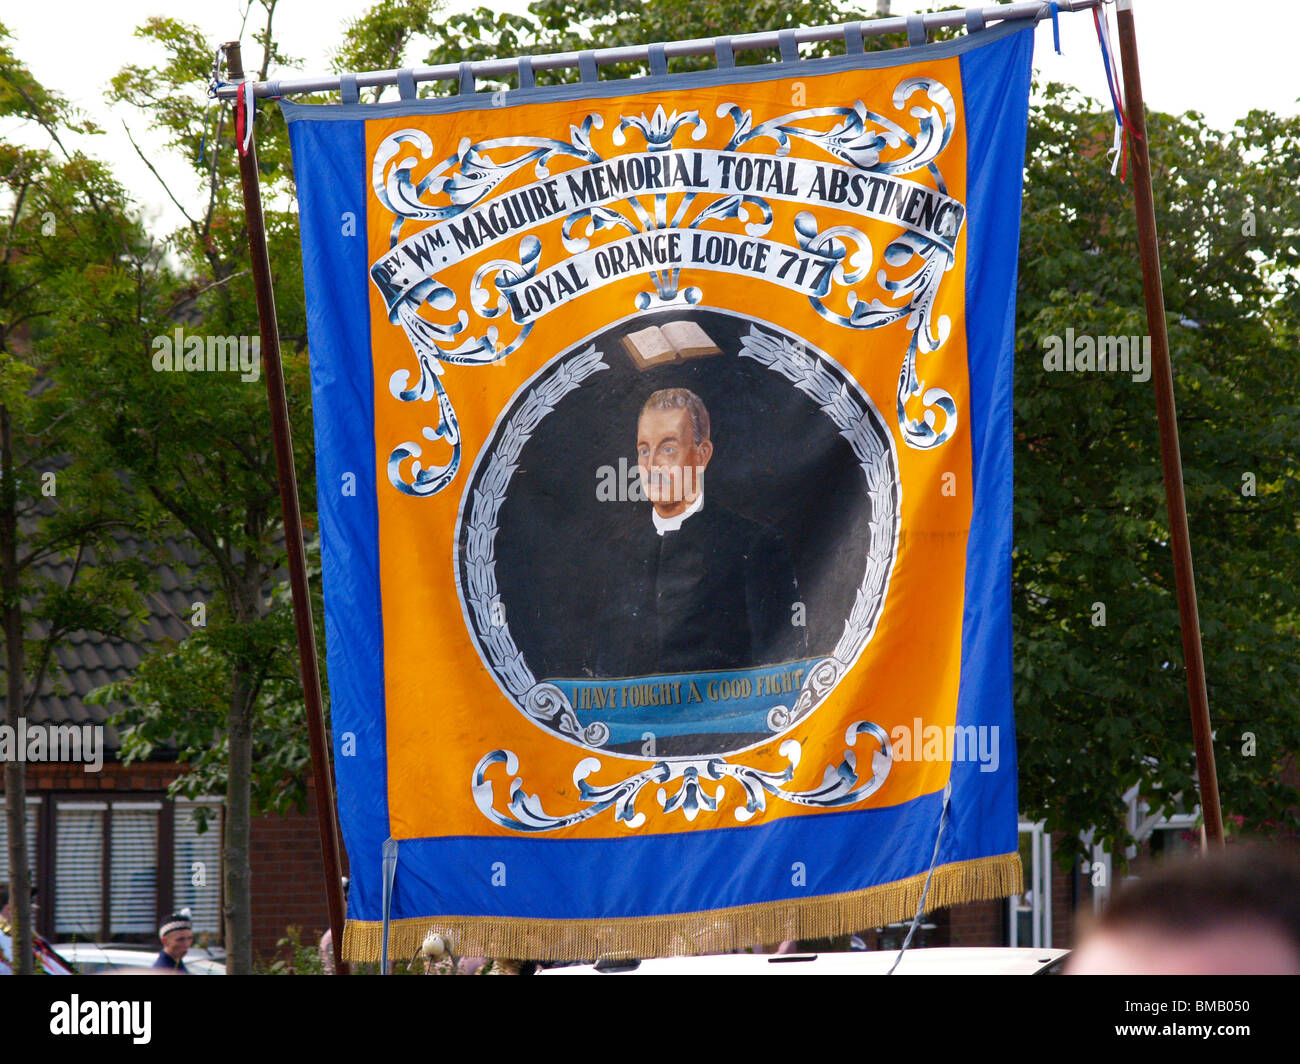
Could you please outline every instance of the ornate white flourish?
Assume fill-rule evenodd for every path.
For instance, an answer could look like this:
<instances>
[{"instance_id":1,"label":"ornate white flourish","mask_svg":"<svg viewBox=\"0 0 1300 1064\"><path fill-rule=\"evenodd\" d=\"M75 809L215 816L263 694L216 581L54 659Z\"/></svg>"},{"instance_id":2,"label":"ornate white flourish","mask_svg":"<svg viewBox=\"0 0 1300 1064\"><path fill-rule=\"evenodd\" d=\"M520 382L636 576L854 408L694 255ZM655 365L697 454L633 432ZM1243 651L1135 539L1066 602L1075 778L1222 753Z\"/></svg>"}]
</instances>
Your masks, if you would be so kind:
<instances>
[{"instance_id":1,"label":"ornate white flourish","mask_svg":"<svg viewBox=\"0 0 1300 1064\"><path fill-rule=\"evenodd\" d=\"M901 110L916 93L923 91L932 106L913 106L909 114L918 121L916 136L891 119L866 109L860 100L851 108L811 108L788 114L754 125L752 114L731 103L718 106L717 114L731 117L735 128L728 151L767 137L777 143L776 155L788 154L794 136L863 171L892 175L927 169L934 177L938 191L946 193L946 184L934 161L948 144L955 128L956 108L950 92L938 81L918 76L899 83L892 97L895 108ZM950 393L939 387L927 388L916 372L917 354L935 352L947 341L951 323L945 316L933 321L933 306L943 275L951 270L955 259L947 246L914 233L906 233L887 246L882 259L889 268L905 268L918 259L920 264L906 277L891 280L884 268L877 273L878 286L906 301L892 305L877 299L865 303L852 288L847 292L848 316L833 311L824 301L825 292L810 297L810 302L822 317L849 328L878 328L903 319L912 334L900 373L896 415L905 444L919 450L939 446L952 437L957 427L957 407ZM832 276L837 285L850 286L869 275L872 249L863 234L847 226L835 226L819 232L813 215L805 211L795 218L799 244L803 250L838 260L847 257L846 240L859 248L848 260L851 272L840 262ZM844 120L829 130L804 127L801 122L839 115ZM911 418L905 404L919 396L922 402L921 418ZM904 155L886 159L882 152L907 145ZM943 414L943 424L936 429L937 412ZM942 235L955 239L955 230Z\"/></svg>"},{"instance_id":2,"label":"ornate white flourish","mask_svg":"<svg viewBox=\"0 0 1300 1064\"><path fill-rule=\"evenodd\" d=\"M531 137L501 137L475 143L464 137L455 153L442 160L416 184L410 177L415 167L432 156L432 140L419 129L402 129L388 136L375 153L371 182L376 197L395 216L390 243L397 245L403 221L445 221L474 207L517 171L531 164L538 179L549 177L548 161L561 156L588 162L600 161L590 144L591 129L604 125L600 114L588 114L580 126L570 126L570 141ZM489 326L482 335L459 338L468 329L469 315L462 309L454 323L440 325L423 318L418 311L422 302L444 312L455 306L456 294L432 278L392 309L393 320L403 328L415 354L419 380L410 385L408 370L398 370L390 380L390 394L402 401L438 401L439 427L422 430L426 440L445 440L453 449L448 462L424 468L415 461L409 479L403 476L403 462L423 456L420 443L404 442L391 453L387 466L391 485L406 495L430 496L446 488L457 475L462 455L459 428L452 402L441 382L442 364L485 365L501 360L522 346L532 329L526 324L509 346L499 346L496 326ZM505 290L536 275L541 243L532 235L521 238L519 260L499 259L481 266L474 276L470 295L472 305L482 318L492 319L505 313ZM500 296L494 306L483 282L491 275ZM446 204L430 204L425 197L445 196ZM509 156L498 161L490 152Z\"/></svg>"},{"instance_id":3,"label":"ornate white flourish","mask_svg":"<svg viewBox=\"0 0 1300 1064\"><path fill-rule=\"evenodd\" d=\"M680 812L692 823L702 811L716 812L723 801L728 779L738 782L746 801L734 809L734 819L743 823L765 809L767 795L792 804L827 809L844 807L864 801L884 784L892 766L892 748L886 731L872 722L858 721L849 726L845 734L846 749L840 764L826 767L821 784L805 792L785 789L801 758L801 745L793 739L782 743L779 752L789 765L780 771L764 771L745 765L733 764L718 756L663 761L611 785L593 786L586 779L603 766L598 758L585 758L576 765L572 778L585 807L559 816L546 813L537 794L527 794L518 776L518 758L512 751L497 749L486 754L475 767L471 783L474 800L484 816L503 827L524 832L552 831L579 823L612 809L616 820L634 830L646 824L646 814L635 809L638 798L647 785L658 784L656 799L663 813ZM496 808L493 784L486 778L491 767L502 763L511 779L505 813ZM861 782L854 746L863 732L876 740L880 748L871 754L871 777ZM682 781L672 794L664 785L675 780ZM704 781L720 783L711 793Z\"/></svg>"},{"instance_id":4,"label":"ornate white flourish","mask_svg":"<svg viewBox=\"0 0 1300 1064\"><path fill-rule=\"evenodd\" d=\"M692 140L699 141L707 135L707 125L700 117L698 111L681 112L673 111L671 115L667 115L661 104L649 118L644 113L639 116L622 116L619 126L612 134L612 142L621 147L626 141L625 129L636 128L642 133L646 141L648 150L652 152L670 150L678 130L684 126L693 127Z\"/></svg>"},{"instance_id":5,"label":"ornate white flourish","mask_svg":"<svg viewBox=\"0 0 1300 1064\"><path fill-rule=\"evenodd\" d=\"M735 130L725 150L733 151L757 139L772 139L777 143L776 155L783 156L790 152L790 137L799 138L861 170L890 175L912 172L925 166L935 177L941 192L946 188L934 161L950 141L956 122L956 108L951 94L943 84L927 77L906 78L896 88L892 98L895 108L901 110L914 93L924 90L933 107L913 107L909 114L919 122L916 136L893 120L867 109L860 100L851 107L807 108L754 125L752 113L734 104L719 104L717 117L731 116ZM807 128L797 123L837 115L844 120L830 130ZM899 158L883 159L884 148L897 149L906 144L909 150Z\"/></svg>"}]
</instances>

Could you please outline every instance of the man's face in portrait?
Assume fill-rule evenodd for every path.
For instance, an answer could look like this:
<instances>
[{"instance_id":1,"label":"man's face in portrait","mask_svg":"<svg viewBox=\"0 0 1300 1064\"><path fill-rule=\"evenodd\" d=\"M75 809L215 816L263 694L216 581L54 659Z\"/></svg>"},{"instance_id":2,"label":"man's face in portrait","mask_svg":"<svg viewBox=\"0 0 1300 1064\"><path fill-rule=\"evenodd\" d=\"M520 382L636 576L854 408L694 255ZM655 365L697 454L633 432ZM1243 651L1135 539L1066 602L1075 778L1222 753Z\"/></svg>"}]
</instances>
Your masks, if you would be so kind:
<instances>
[{"instance_id":1,"label":"man's face in portrait","mask_svg":"<svg viewBox=\"0 0 1300 1064\"><path fill-rule=\"evenodd\" d=\"M162 937L163 950L175 960L181 960L192 946L193 940L193 931L186 929L180 929L169 932Z\"/></svg>"},{"instance_id":2,"label":"man's face in portrait","mask_svg":"<svg viewBox=\"0 0 1300 1064\"><path fill-rule=\"evenodd\" d=\"M648 409L643 411L638 423L637 451L639 472L642 489L660 516L666 518L680 514L695 501L702 489L703 472L713 453L712 442L706 439L696 445L690 414L686 408L674 409Z\"/></svg>"}]
</instances>

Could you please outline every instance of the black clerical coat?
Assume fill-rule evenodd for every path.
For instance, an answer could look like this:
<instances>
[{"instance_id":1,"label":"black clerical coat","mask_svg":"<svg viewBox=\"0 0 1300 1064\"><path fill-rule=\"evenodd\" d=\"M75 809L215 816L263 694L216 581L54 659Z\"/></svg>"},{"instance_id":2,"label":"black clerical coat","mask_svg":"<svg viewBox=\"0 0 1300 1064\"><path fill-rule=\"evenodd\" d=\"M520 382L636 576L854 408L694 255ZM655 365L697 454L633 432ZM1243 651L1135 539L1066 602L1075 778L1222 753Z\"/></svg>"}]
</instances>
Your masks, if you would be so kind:
<instances>
[{"instance_id":1,"label":"black clerical coat","mask_svg":"<svg viewBox=\"0 0 1300 1064\"><path fill-rule=\"evenodd\" d=\"M597 675L610 677L732 670L792 660L806 655L805 628L792 623L799 595L791 554L780 531L753 522L707 501L700 510L686 519L678 530L658 534L647 506L636 506L633 518L617 538L603 582L595 658Z\"/></svg>"}]
</instances>

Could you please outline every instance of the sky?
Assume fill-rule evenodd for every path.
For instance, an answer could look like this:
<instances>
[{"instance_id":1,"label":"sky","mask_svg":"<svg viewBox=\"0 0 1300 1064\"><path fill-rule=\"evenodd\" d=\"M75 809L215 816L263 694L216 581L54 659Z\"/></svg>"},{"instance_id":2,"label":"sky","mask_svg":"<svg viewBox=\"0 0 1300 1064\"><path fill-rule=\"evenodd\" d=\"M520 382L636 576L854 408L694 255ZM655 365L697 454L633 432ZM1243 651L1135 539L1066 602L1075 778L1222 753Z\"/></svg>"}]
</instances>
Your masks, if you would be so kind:
<instances>
[{"instance_id":1,"label":"sky","mask_svg":"<svg viewBox=\"0 0 1300 1064\"><path fill-rule=\"evenodd\" d=\"M110 79L125 64L143 65L160 58L152 45L135 37L132 30L153 14L195 23L215 42L234 38L241 26L241 4L233 0L63 0L55 7L28 0L0 0L0 20L15 38L10 45L41 82L72 100L105 130L104 136L75 139L83 151L107 160L146 211L168 229L182 219L126 138L122 122L187 204L198 203L182 191L193 183L185 163L169 158L141 115L127 108L110 108L103 99ZM1134 0L1145 99L1149 108L1178 113L1194 109L1224 128L1254 108L1300 114L1300 70L1295 57L1300 4L1292 0ZM300 74L328 73L328 56L339 41L343 25L367 7L358 0L281 0L276 16L276 34L287 54L303 59ZM1034 65L1040 77L1070 84L1100 100L1107 91L1091 14L1084 12L1060 16L1062 55L1054 54L1049 20L1038 26ZM941 6L927 0L893 0L894 15ZM524 11L527 0L492 0L494 10ZM257 56L250 25L244 32L246 62ZM0 138L17 135L18 122L0 122ZM447 0L447 11L464 10L478 5L463 0Z\"/></svg>"}]
</instances>

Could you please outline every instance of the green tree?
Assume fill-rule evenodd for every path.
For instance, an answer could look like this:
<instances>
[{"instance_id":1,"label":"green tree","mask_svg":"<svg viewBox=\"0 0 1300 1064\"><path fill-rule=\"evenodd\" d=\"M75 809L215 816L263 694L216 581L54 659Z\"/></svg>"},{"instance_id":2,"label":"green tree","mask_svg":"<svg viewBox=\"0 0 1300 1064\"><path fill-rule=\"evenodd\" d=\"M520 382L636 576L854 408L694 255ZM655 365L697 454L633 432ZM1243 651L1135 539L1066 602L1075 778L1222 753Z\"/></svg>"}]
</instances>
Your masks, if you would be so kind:
<instances>
[{"instance_id":1,"label":"green tree","mask_svg":"<svg viewBox=\"0 0 1300 1064\"><path fill-rule=\"evenodd\" d=\"M223 912L230 973L252 971L252 906L249 854L251 816L304 797L302 728L286 721L282 687L297 671L288 605L274 592L285 562L278 487L259 356L259 342L230 106L209 107L204 93L217 45L176 20L153 18L136 32L163 52L158 65L126 68L113 80L110 98L135 108L192 167L192 189L203 193L202 212L184 212L180 190L167 189L186 221L163 245L179 264L179 281L161 269L140 271L131 297L92 282L89 295L100 298L98 308L65 315L60 323L65 343L96 354L86 369L105 444L141 494L141 508L171 522L201 559L194 572L197 589L212 588L205 627L178 647L161 647L132 684L113 690L137 706L124 722L126 755L139 757L170 736L191 757L196 773L176 786L188 794L216 784L224 787ZM256 127L300 490L306 500L314 497L303 296L285 124L277 108L259 108ZM181 371L180 342L200 345L202 363L227 338L241 347L239 369ZM287 62L272 40L275 0L258 4L260 61L251 74L264 80L272 65ZM277 741L263 740L264 726L272 729Z\"/></svg>"},{"instance_id":2,"label":"green tree","mask_svg":"<svg viewBox=\"0 0 1300 1064\"><path fill-rule=\"evenodd\" d=\"M1020 269L1016 367L1015 658L1022 811L1072 835L1095 825L1098 839L1120 856L1129 843L1120 796L1136 783L1153 810L1195 806L1197 790L1152 388L1129 373L1044 371L1045 337L1142 337L1146 332L1130 189L1108 173L1112 118L1073 92L1052 86L1031 121ZM1296 357L1296 237L1300 230L1293 185L1300 162L1298 122L1256 113L1222 133L1191 112L1178 118L1152 113L1148 123L1190 523L1223 808L1227 817L1248 831L1273 832L1298 795L1281 780L1283 760L1300 745L1296 659L1297 477L1300 473L1300 410L1292 380ZM1256 212L1270 220L1247 235Z\"/></svg>"},{"instance_id":3,"label":"green tree","mask_svg":"<svg viewBox=\"0 0 1300 1064\"><path fill-rule=\"evenodd\" d=\"M81 301L83 279L138 247L138 235L124 211L122 193L99 163L66 149L61 134L91 131L62 98L38 84L9 46L10 34L0 25L0 116L18 120L32 139L49 141L49 148L0 143L0 610L5 651L5 724L12 729L59 674L56 649L73 634L84 631L122 638L140 618L140 590L149 575L145 557L135 556L126 533L140 530L123 483L107 461L81 400L84 381L76 355L51 342L51 324L66 306ZM32 971L31 887L25 829L26 801L25 762L15 757L4 767L10 896L14 921L15 967L20 973Z\"/></svg>"},{"instance_id":4,"label":"green tree","mask_svg":"<svg viewBox=\"0 0 1300 1064\"><path fill-rule=\"evenodd\" d=\"M824 0L648 0L640 4L623 0L535 0L521 16L483 6L464 13L448 15L439 26L425 63L435 65L500 58L693 39L839 23L872 17L859 6ZM602 80L647 73L647 63L628 63L601 67ZM676 57L669 61L670 74L715 66L711 57ZM735 55L737 66L771 62L779 58L774 50L744 50ZM538 85L577 81L576 69L537 71ZM888 49L902 42L898 35L866 38L867 50ZM807 57L830 54L836 47L825 43L802 46L801 54ZM456 92L453 82L438 82L423 90L435 95Z\"/></svg>"}]
</instances>

